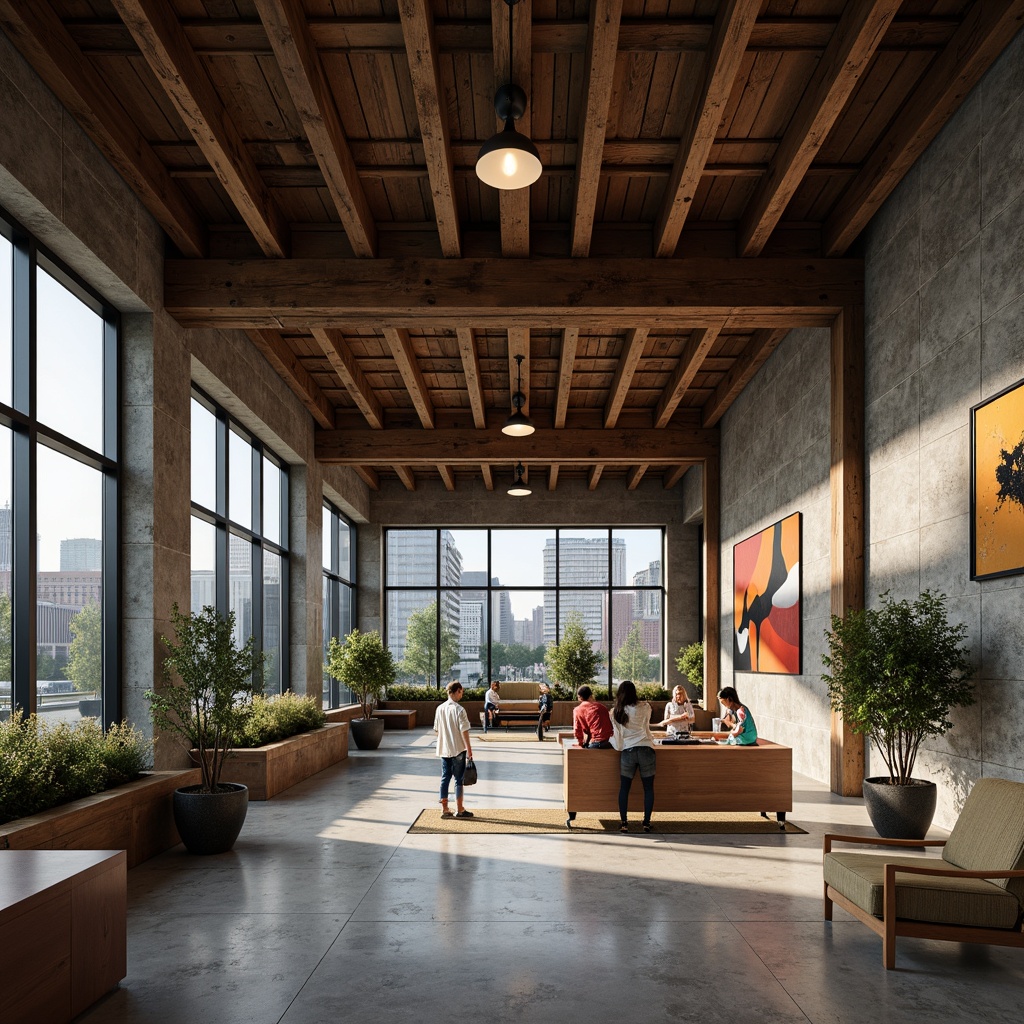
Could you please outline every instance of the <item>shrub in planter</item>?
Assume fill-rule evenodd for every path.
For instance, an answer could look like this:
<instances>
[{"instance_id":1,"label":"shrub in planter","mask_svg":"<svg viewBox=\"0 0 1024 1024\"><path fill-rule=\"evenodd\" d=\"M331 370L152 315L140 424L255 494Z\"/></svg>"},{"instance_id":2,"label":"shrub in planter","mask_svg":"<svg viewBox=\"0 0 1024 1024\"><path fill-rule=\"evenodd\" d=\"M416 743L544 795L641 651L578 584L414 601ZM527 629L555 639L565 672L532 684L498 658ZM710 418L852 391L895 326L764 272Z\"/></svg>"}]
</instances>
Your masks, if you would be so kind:
<instances>
[{"instance_id":1,"label":"shrub in planter","mask_svg":"<svg viewBox=\"0 0 1024 1024\"><path fill-rule=\"evenodd\" d=\"M386 698L389 703L415 701L434 701L441 702L447 699L447 692L433 687L396 683L386 686ZM469 694L476 691L467 690L464 699L470 699Z\"/></svg>"},{"instance_id":2,"label":"shrub in planter","mask_svg":"<svg viewBox=\"0 0 1024 1024\"><path fill-rule=\"evenodd\" d=\"M636 685L637 695L640 700L653 701L669 700L671 694L657 683L641 683Z\"/></svg>"},{"instance_id":3,"label":"shrub in planter","mask_svg":"<svg viewBox=\"0 0 1024 1024\"><path fill-rule=\"evenodd\" d=\"M320 728L326 724L326 715L314 696L297 696L290 690L280 695L269 698L261 694L254 695L245 723L235 745L240 748L254 748L282 740L288 737Z\"/></svg>"},{"instance_id":4,"label":"shrub in planter","mask_svg":"<svg viewBox=\"0 0 1024 1024\"><path fill-rule=\"evenodd\" d=\"M586 632L581 613L573 611L568 616L560 643L549 645L545 659L550 678L557 684L572 691L574 699L577 688L584 684L591 685L597 671L604 663L605 657L603 652L593 650L593 644Z\"/></svg>"},{"instance_id":5,"label":"shrub in planter","mask_svg":"<svg viewBox=\"0 0 1024 1024\"><path fill-rule=\"evenodd\" d=\"M676 663L677 670L685 676L694 690L694 695L697 700L701 700L703 696L704 668L704 641L698 641L680 648Z\"/></svg>"},{"instance_id":6,"label":"shrub in planter","mask_svg":"<svg viewBox=\"0 0 1024 1024\"><path fill-rule=\"evenodd\" d=\"M383 733L383 719L372 719L373 708L383 697L387 689L395 683L396 667L391 651L384 646L379 633L375 630L364 634L355 628L341 644L335 636L330 641L327 669L330 675L359 697L363 718L350 721L351 736L360 749L375 749L380 743Z\"/></svg>"}]
</instances>

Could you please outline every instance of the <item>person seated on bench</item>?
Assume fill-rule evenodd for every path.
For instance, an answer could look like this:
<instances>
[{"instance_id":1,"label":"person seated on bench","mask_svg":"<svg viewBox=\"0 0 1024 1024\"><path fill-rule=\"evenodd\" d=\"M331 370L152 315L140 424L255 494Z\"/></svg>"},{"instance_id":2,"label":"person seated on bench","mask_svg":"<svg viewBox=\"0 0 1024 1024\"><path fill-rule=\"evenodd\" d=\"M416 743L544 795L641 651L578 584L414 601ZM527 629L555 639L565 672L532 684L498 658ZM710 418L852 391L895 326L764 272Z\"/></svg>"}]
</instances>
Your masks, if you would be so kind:
<instances>
[{"instance_id":1,"label":"person seated on bench","mask_svg":"<svg viewBox=\"0 0 1024 1024\"><path fill-rule=\"evenodd\" d=\"M489 727L497 727L500 723L500 697L499 690L500 684L496 679L490 682L490 688L486 691L484 699L484 732L487 732Z\"/></svg>"},{"instance_id":2,"label":"person seated on bench","mask_svg":"<svg viewBox=\"0 0 1024 1024\"><path fill-rule=\"evenodd\" d=\"M539 713L537 728L537 737L539 741L543 741L545 732L553 710L553 700L549 686L542 681L539 685L538 709Z\"/></svg>"},{"instance_id":3,"label":"person seated on bench","mask_svg":"<svg viewBox=\"0 0 1024 1024\"><path fill-rule=\"evenodd\" d=\"M666 704L662 721L658 723L656 727L665 726L669 735L681 738L689 738L695 717L692 705L687 696L685 690L682 686L675 686L672 693L672 700Z\"/></svg>"},{"instance_id":4,"label":"person seated on bench","mask_svg":"<svg viewBox=\"0 0 1024 1024\"><path fill-rule=\"evenodd\" d=\"M576 740L580 747L597 748L610 748L613 729L610 715L604 705L593 699L593 692L590 686L584 685L577 690L577 696L581 703L573 711L573 729Z\"/></svg>"},{"instance_id":5,"label":"person seated on bench","mask_svg":"<svg viewBox=\"0 0 1024 1024\"><path fill-rule=\"evenodd\" d=\"M724 740L714 737L717 742L724 742L731 745L753 745L757 743L757 734L756 725L749 709L739 701L738 694L734 687L724 687L718 694L720 703L730 711L729 716L735 723L727 736Z\"/></svg>"}]
</instances>

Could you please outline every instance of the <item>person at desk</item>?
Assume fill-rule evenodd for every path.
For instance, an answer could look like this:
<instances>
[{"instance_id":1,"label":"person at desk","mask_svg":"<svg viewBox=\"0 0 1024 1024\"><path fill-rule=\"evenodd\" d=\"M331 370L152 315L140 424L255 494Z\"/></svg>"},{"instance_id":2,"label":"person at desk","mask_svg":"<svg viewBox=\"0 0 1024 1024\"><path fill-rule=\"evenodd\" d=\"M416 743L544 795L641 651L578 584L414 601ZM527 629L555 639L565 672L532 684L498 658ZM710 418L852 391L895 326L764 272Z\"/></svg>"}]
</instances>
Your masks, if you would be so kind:
<instances>
[{"instance_id":1,"label":"person at desk","mask_svg":"<svg viewBox=\"0 0 1024 1024\"><path fill-rule=\"evenodd\" d=\"M485 694L484 701L484 732L486 733L489 727L497 727L500 723L500 696L499 691L500 683L494 679Z\"/></svg>"},{"instance_id":2,"label":"person at desk","mask_svg":"<svg viewBox=\"0 0 1024 1024\"><path fill-rule=\"evenodd\" d=\"M675 686L672 693L672 700L666 704L662 721L657 725L666 727L668 733L679 738L689 738L695 718L693 708L682 686Z\"/></svg>"},{"instance_id":3,"label":"person at desk","mask_svg":"<svg viewBox=\"0 0 1024 1024\"><path fill-rule=\"evenodd\" d=\"M573 729L576 740L580 747L591 748L612 748L613 725L608 710L598 701L594 700L592 688L582 684L576 692L580 703L573 711Z\"/></svg>"},{"instance_id":4,"label":"person at desk","mask_svg":"<svg viewBox=\"0 0 1024 1024\"><path fill-rule=\"evenodd\" d=\"M541 682L539 686L538 708L539 714L537 728L537 739L542 742L553 710L553 699L548 684Z\"/></svg>"},{"instance_id":5,"label":"person at desk","mask_svg":"<svg viewBox=\"0 0 1024 1024\"><path fill-rule=\"evenodd\" d=\"M719 742L724 742L731 745L753 745L757 743L757 734L756 725L749 708L740 702L735 687L724 687L718 694L720 703L729 710L728 719L732 721L733 725L728 735L724 740L714 737ZM723 723L728 720L723 716Z\"/></svg>"},{"instance_id":6,"label":"person at desk","mask_svg":"<svg viewBox=\"0 0 1024 1024\"><path fill-rule=\"evenodd\" d=\"M612 715L614 733L613 746L620 751L620 787L618 801L622 832L628 832L627 817L628 799L633 778L639 769L644 792L643 832L650 832L654 798L655 757L654 740L650 730L651 706L647 701L639 701L633 681L625 680L619 684Z\"/></svg>"}]
</instances>

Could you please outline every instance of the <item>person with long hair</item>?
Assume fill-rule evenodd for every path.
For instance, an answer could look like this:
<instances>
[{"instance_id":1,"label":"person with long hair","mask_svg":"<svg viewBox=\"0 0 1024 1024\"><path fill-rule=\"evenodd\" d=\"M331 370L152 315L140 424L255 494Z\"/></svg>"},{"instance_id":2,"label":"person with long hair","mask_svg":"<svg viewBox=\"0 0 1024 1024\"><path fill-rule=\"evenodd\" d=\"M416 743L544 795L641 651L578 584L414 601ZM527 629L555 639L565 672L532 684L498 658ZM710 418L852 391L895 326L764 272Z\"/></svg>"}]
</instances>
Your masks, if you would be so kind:
<instances>
[{"instance_id":1,"label":"person with long hair","mask_svg":"<svg viewBox=\"0 0 1024 1024\"><path fill-rule=\"evenodd\" d=\"M620 832L628 832L627 815L628 800L633 778L639 769L644 792L643 832L650 832L654 798L655 756L654 739L650 729L651 707L647 701L639 701L635 685L628 679L619 684L612 714L613 734L613 746L620 751L620 787L618 800L621 823Z\"/></svg>"}]
</instances>

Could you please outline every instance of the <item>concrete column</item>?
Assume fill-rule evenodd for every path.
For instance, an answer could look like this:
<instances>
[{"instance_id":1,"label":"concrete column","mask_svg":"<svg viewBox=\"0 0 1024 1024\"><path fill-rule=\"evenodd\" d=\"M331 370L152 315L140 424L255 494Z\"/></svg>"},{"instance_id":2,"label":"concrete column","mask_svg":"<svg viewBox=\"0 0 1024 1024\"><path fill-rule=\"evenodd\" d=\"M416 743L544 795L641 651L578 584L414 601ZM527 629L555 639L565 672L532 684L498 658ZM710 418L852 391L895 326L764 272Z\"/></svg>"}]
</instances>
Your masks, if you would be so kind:
<instances>
[{"instance_id":1,"label":"concrete column","mask_svg":"<svg viewBox=\"0 0 1024 1024\"><path fill-rule=\"evenodd\" d=\"M319 697L322 692L323 637L322 632L322 511L323 478L319 464L314 461L310 465L289 465L290 496L289 583L290 615L290 673L288 684L295 693Z\"/></svg>"}]
</instances>

